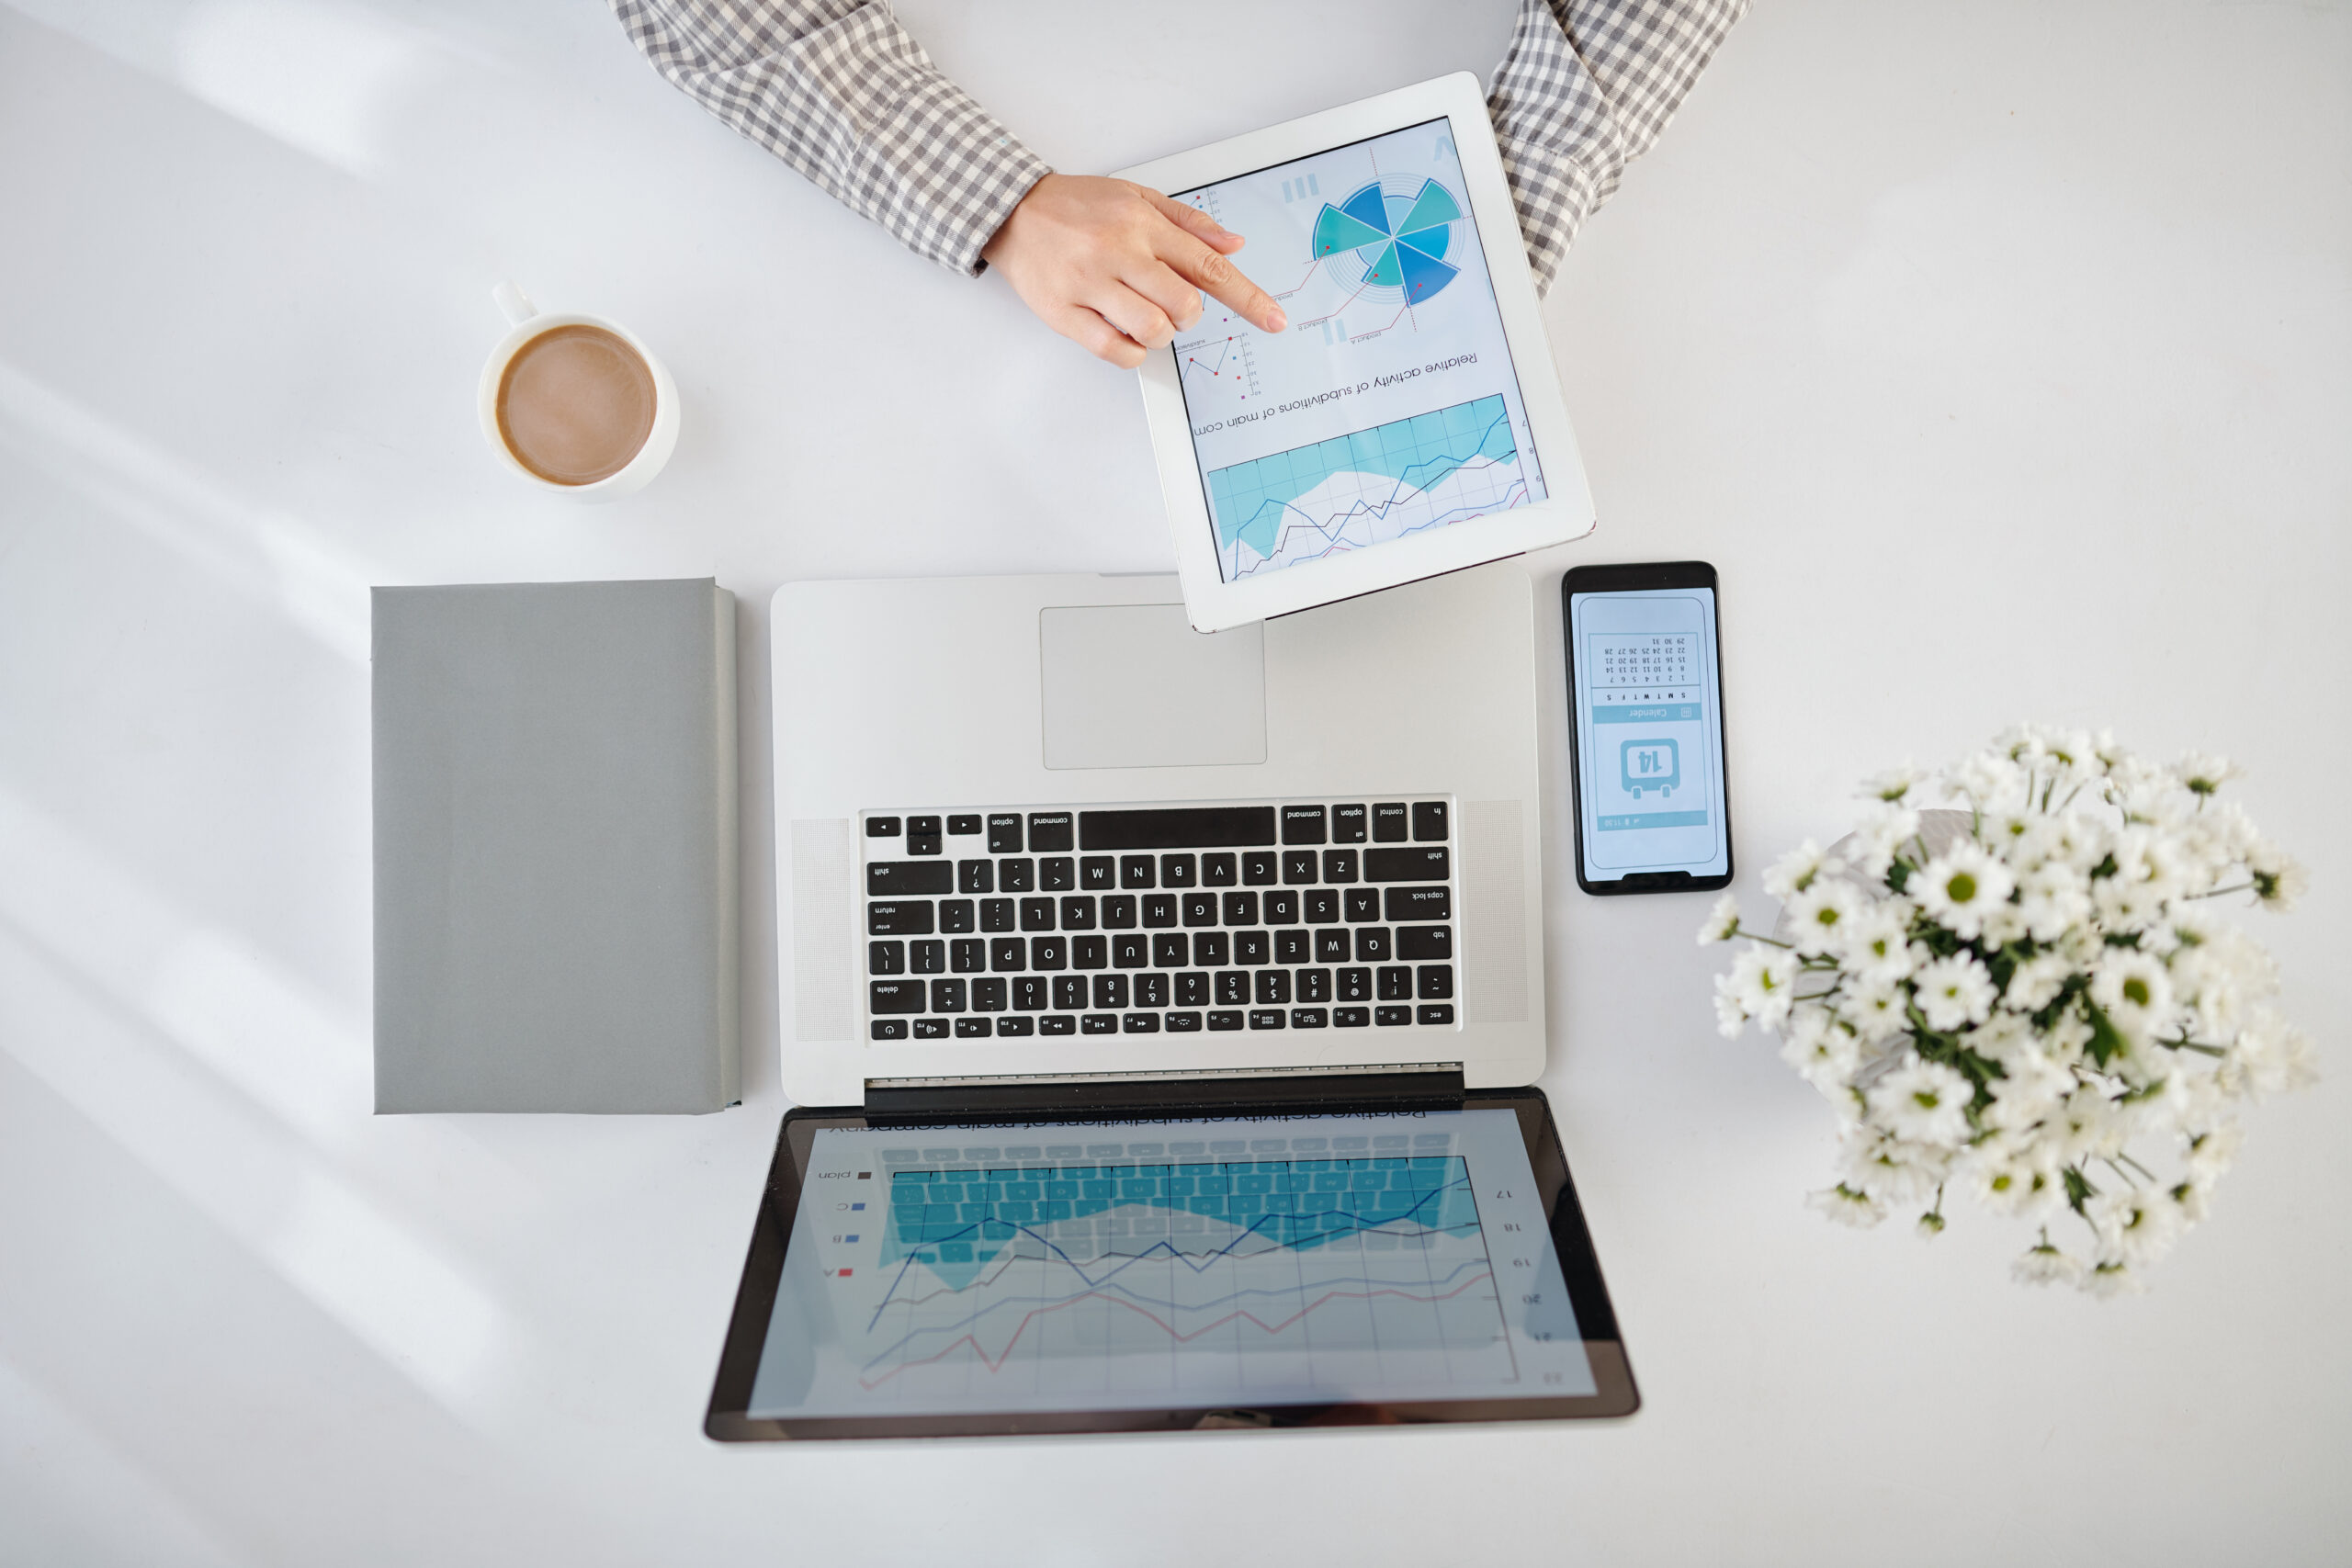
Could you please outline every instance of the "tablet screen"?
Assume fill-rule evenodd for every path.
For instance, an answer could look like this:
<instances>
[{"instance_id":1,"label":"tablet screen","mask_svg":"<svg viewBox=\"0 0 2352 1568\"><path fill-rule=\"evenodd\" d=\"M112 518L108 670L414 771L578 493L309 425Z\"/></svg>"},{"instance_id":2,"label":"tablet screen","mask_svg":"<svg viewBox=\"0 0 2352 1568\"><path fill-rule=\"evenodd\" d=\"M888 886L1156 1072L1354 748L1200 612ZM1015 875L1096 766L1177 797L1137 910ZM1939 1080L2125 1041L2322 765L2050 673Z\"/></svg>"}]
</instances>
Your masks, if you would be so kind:
<instances>
[{"instance_id":1,"label":"tablet screen","mask_svg":"<svg viewBox=\"0 0 2352 1568\"><path fill-rule=\"evenodd\" d=\"M745 1414L769 1419L1564 1399L1594 1394L1597 1386L1516 1113L1504 1108L1452 1111L908 1129L818 1128Z\"/></svg>"},{"instance_id":2,"label":"tablet screen","mask_svg":"<svg viewBox=\"0 0 2352 1568\"><path fill-rule=\"evenodd\" d=\"M1287 329L1266 335L1211 299L1200 321L1172 345L1224 581L1233 581L1542 501L1546 491L1448 118L1440 118L1199 188L1173 193L1250 242L1236 260L1285 308ZM1514 232L1492 236L1498 244L1519 244Z\"/></svg>"}]
</instances>

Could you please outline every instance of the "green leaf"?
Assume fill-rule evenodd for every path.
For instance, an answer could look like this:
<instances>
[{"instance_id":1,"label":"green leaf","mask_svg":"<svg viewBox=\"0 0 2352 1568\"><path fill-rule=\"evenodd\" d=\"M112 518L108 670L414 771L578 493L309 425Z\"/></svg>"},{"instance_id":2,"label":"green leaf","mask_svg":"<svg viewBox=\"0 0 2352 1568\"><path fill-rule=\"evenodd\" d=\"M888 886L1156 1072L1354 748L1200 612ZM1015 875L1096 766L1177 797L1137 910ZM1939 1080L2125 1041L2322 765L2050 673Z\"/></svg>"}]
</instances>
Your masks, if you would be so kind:
<instances>
[{"instance_id":1,"label":"green leaf","mask_svg":"<svg viewBox=\"0 0 2352 1568\"><path fill-rule=\"evenodd\" d=\"M2083 1214L2087 1199L2097 1195L2098 1190L2078 1168L2069 1167L2061 1171L2069 1207L2079 1214Z\"/></svg>"},{"instance_id":2,"label":"green leaf","mask_svg":"<svg viewBox=\"0 0 2352 1568\"><path fill-rule=\"evenodd\" d=\"M2094 1032L2086 1048L2098 1067L2103 1071L2111 1058L2126 1052L2126 1043L2103 1010L2086 997L2081 1002L2085 1017Z\"/></svg>"}]
</instances>

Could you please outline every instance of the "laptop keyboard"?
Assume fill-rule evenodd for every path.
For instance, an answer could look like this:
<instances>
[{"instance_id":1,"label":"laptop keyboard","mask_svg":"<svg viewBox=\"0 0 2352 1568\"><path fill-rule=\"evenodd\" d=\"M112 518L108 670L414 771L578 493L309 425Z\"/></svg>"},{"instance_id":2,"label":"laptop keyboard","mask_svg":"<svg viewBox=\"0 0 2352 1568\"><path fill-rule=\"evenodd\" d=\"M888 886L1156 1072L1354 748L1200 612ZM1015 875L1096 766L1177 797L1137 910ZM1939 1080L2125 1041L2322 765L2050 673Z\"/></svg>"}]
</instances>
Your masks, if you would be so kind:
<instances>
[{"instance_id":1,"label":"laptop keyboard","mask_svg":"<svg viewBox=\"0 0 2352 1568\"><path fill-rule=\"evenodd\" d=\"M887 1041L1454 1025L1454 857L1447 800L1276 801L1196 807L864 813L867 1009L871 1039Z\"/></svg>"}]
</instances>

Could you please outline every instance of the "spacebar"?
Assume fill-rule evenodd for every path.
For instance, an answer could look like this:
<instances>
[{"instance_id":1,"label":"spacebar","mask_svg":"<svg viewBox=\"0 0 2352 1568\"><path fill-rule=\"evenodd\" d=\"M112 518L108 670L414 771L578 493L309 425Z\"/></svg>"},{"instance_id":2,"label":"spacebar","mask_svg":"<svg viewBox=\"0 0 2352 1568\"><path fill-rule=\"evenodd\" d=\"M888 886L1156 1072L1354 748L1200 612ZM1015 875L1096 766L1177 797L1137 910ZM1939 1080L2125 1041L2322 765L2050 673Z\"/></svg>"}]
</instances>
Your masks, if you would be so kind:
<instances>
[{"instance_id":1,"label":"spacebar","mask_svg":"<svg viewBox=\"0 0 2352 1568\"><path fill-rule=\"evenodd\" d=\"M1277 836L1275 808L1256 807L1082 811L1079 813L1080 847L1088 851L1157 850L1275 844Z\"/></svg>"}]
</instances>

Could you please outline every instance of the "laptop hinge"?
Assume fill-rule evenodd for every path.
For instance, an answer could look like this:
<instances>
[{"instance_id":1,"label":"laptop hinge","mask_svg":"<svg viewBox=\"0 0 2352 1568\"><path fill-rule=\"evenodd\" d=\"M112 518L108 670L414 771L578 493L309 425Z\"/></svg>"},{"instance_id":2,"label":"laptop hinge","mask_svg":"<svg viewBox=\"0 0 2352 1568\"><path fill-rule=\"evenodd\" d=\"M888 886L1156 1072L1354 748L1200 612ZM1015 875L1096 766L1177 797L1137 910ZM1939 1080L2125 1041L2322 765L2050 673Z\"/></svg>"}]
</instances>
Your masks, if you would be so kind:
<instances>
[{"instance_id":1,"label":"laptop hinge","mask_svg":"<svg viewBox=\"0 0 2352 1568\"><path fill-rule=\"evenodd\" d=\"M1335 1068L1220 1069L1191 1073L1159 1072L868 1079L864 1102L867 1120L879 1125L1102 1116L1125 1120L1184 1116L1325 1114L1348 1111L1459 1109L1466 1089L1460 1062L1353 1066Z\"/></svg>"}]
</instances>

